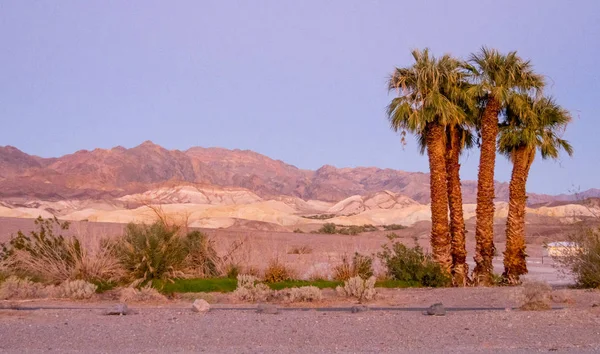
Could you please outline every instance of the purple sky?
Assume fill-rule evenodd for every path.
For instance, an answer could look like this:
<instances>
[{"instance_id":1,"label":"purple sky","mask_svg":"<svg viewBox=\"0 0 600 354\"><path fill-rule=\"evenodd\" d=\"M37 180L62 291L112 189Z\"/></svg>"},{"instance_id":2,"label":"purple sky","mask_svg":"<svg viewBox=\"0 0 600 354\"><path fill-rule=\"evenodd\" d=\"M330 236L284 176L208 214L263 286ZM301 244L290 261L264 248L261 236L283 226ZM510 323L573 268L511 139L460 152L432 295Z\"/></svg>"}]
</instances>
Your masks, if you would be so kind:
<instances>
[{"instance_id":1,"label":"purple sky","mask_svg":"<svg viewBox=\"0 0 600 354\"><path fill-rule=\"evenodd\" d=\"M388 167L410 171L428 171L427 158L418 155L414 139L403 151L398 137L389 129L384 110L392 96L386 92L386 79L395 66L411 65L410 49L428 47L437 55L448 52L463 57L485 45L505 51L514 50L533 61L537 70L549 77L549 92L577 118L565 135L575 147L575 158L564 157L558 162L534 162L528 187L533 192L562 193L574 188L600 187L600 53L600 1L582 1L315 1L50 1L0 0L0 145L13 145L26 152L46 157L63 155L80 149L109 148L118 145L133 147L148 139L167 148L183 150L195 145L250 149L303 168L315 169L323 165ZM464 157L462 176L466 179L476 179L479 151L474 150ZM511 165L502 157L498 157L497 180L508 181Z\"/></svg>"}]
</instances>

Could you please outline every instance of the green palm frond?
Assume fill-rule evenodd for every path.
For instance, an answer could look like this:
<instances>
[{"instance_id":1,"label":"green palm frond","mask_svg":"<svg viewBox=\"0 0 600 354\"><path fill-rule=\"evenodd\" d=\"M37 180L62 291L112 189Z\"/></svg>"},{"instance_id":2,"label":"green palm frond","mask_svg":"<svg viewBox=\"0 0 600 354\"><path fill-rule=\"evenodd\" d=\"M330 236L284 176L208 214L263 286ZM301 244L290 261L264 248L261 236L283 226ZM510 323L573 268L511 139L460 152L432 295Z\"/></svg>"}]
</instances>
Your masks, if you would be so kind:
<instances>
[{"instance_id":1,"label":"green palm frond","mask_svg":"<svg viewBox=\"0 0 600 354\"><path fill-rule=\"evenodd\" d=\"M514 51L504 54L495 49L488 48L483 46L478 53L471 54L470 58L464 68L469 72L473 84L470 88L470 94L479 97L480 100L486 100L488 96L492 96L504 106L510 101L511 97L514 93L525 93L534 94L539 97L545 84L544 76L536 74L530 61L524 60Z\"/></svg>"},{"instance_id":2,"label":"green palm frond","mask_svg":"<svg viewBox=\"0 0 600 354\"><path fill-rule=\"evenodd\" d=\"M424 135L428 124L432 123L444 126L473 125L475 120L472 116L476 109L476 102L470 92L470 72L466 69L468 65L448 55L437 58L430 54L429 49L413 50L411 54L415 62L409 67L395 69L388 81L388 88L390 92L394 92L398 95L392 100L387 109L388 119L392 130L403 133L408 132L416 134L421 152L425 151L426 146Z\"/></svg>"},{"instance_id":3,"label":"green palm frond","mask_svg":"<svg viewBox=\"0 0 600 354\"><path fill-rule=\"evenodd\" d=\"M554 159L558 158L560 151L565 151L570 157L573 153L573 147L565 140L561 136L565 129L572 119L569 112L557 104L552 97L544 97L537 99L525 94L519 94L513 96L506 109L506 121L501 124L498 145L499 152L509 157L519 148L525 148L529 150L539 150L543 159L550 158Z\"/></svg>"}]
</instances>

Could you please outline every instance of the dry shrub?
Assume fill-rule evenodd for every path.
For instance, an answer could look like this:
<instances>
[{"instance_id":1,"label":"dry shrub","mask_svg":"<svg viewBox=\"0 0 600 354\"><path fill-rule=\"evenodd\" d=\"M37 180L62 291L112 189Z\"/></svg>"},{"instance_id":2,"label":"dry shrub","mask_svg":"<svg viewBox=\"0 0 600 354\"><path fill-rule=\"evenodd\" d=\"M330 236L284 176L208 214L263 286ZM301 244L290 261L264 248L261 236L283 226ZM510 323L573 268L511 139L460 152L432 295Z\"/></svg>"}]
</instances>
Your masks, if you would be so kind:
<instances>
[{"instance_id":1,"label":"dry shrub","mask_svg":"<svg viewBox=\"0 0 600 354\"><path fill-rule=\"evenodd\" d=\"M249 261L251 257L251 245L246 238L235 240L226 246L222 246L225 250L219 260L217 266L219 275L228 277L229 278L235 278L244 270L245 266Z\"/></svg>"},{"instance_id":2,"label":"dry shrub","mask_svg":"<svg viewBox=\"0 0 600 354\"><path fill-rule=\"evenodd\" d=\"M583 228L568 236L568 242L574 246L559 256L552 258L562 267L564 271L573 275L578 286L584 288L600 288L600 228L595 229L591 228Z\"/></svg>"},{"instance_id":3,"label":"dry shrub","mask_svg":"<svg viewBox=\"0 0 600 354\"><path fill-rule=\"evenodd\" d=\"M302 279L308 280L310 281L327 280L331 279L332 270L330 264L325 262L321 263L316 263L311 265L308 270L304 274Z\"/></svg>"},{"instance_id":4,"label":"dry shrub","mask_svg":"<svg viewBox=\"0 0 600 354\"><path fill-rule=\"evenodd\" d=\"M359 276L355 276L345 281L344 286L337 286L336 291L340 296L351 297L358 299L359 303L369 300L373 299L376 295L376 291L374 287L376 280L377 279L373 276L365 280Z\"/></svg>"},{"instance_id":5,"label":"dry shrub","mask_svg":"<svg viewBox=\"0 0 600 354\"><path fill-rule=\"evenodd\" d=\"M95 293L97 289L97 286L84 280L76 280L70 281L68 280L64 282L57 288L58 292L58 297L72 299L76 300L87 299L91 298Z\"/></svg>"},{"instance_id":6,"label":"dry shrub","mask_svg":"<svg viewBox=\"0 0 600 354\"><path fill-rule=\"evenodd\" d=\"M4 300L15 299L29 299L44 298L48 296L47 289L42 284L34 282L27 278L22 279L15 276L10 276L0 284L0 299Z\"/></svg>"},{"instance_id":7,"label":"dry shrub","mask_svg":"<svg viewBox=\"0 0 600 354\"><path fill-rule=\"evenodd\" d=\"M281 295L286 300L290 302L310 302L321 301L323 297L321 289L315 286L305 286L301 287L286 289L280 291Z\"/></svg>"},{"instance_id":8,"label":"dry shrub","mask_svg":"<svg viewBox=\"0 0 600 354\"><path fill-rule=\"evenodd\" d=\"M275 294L266 284L258 283L258 279L256 277L249 275L238 275L237 280L238 282L237 287L233 294L237 299L242 301L259 302L263 302L273 298Z\"/></svg>"},{"instance_id":9,"label":"dry shrub","mask_svg":"<svg viewBox=\"0 0 600 354\"><path fill-rule=\"evenodd\" d=\"M538 281L525 281L517 290L517 300L520 304L520 310L547 310L551 308L551 287L546 282Z\"/></svg>"},{"instance_id":10,"label":"dry shrub","mask_svg":"<svg viewBox=\"0 0 600 354\"><path fill-rule=\"evenodd\" d=\"M131 287L124 288L120 290L119 298L121 302L159 302L166 301L166 297L160 293L154 288L149 284L145 286L138 289Z\"/></svg>"},{"instance_id":11,"label":"dry shrub","mask_svg":"<svg viewBox=\"0 0 600 354\"><path fill-rule=\"evenodd\" d=\"M355 253L352 259L352 262L350 262L347 255L342 255L342 263L335 267L334 268L334 272L333 279L340 281L345 281L353 277L359 276L364 279L368 279L369 277L373 276L374 272L373 267L373 258L356 253Z\"/></svg>"},{"instance_id":12,"label":"dry shrub","mask_svg":"<svg viewBox=\"0 0 600 354\"><path fill-rule=\"evenodd\" d=\"M59 233L69 229L69 222L61 222L57 219L42 219L41 217L35 220L38 230L34 231L27 235L19 231L16 237L12 238L8 245L4 245L0 256L3 260L3 267L7 272L29 276L57 284L72 279L81 279L97 282L109 282L118 280L123 274L114 252L114 247L108 241L96 238L89 240L78 237L64 237Z\"/></svg>"},{"instance_id":13,"label":"dry shrub","mask_svg":"<svg viewBox=\"0 0 600 354\"><path fill-rule=\"evenodd\" d=\"M198 231L191 231L186 236L186 245L188 252L186 259L184 261L185 271L186 275L202 278L207 277L214 277L219 275L218 263L220 263L220 259L215 248L215 241L207 236L207 235Z\"/></svg>"},{"instance_id":14,"label":"dry shrub","mask_svg":"<svg viewBox=\"0 0 600 354\"><path fill-rule=\"evenodd\" d=\"M302 245L304 246L296 246L290 249L287 253L290 254L298 254L300 255L305 254L309 254L313 252L312 248L306 245Z\"/></svg>"},{"instance_id":15,"label":"dry shrub","mask_svg":"<svg viewBox=\"0 0 600 354\"><path fill-rule=\"evenodd\" d=\"M277 258L270 260L269 264L265 270L264 275L264 281L271 283L280 282L293 279L294 274L293 270L288 267L284 264Z\"/></svg>"}]
</instances>

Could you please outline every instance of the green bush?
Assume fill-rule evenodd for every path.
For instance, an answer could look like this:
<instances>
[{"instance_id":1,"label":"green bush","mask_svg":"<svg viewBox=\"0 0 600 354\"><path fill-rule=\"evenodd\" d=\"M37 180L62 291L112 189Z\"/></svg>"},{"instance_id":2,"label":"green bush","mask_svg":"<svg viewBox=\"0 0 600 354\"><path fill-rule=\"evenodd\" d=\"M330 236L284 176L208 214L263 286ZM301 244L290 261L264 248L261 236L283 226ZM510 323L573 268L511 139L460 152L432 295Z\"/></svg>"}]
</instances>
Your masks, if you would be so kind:
<instances>
[{"instance_id":1,"label":"green bush","mask_svg":"<svg viewBox=\"0 0 600 354\"><path fill-rule=\"evenodd\" d=\"M600 288L600 228L595 229L591 228L583 228L568 236L568 241L574 246L553 259L568 273L574 276L577 286L583 288Z\"/></svg>"},{"instance_id":2,"label":"green bush","mask_svg":"<svg viewBox=\"0 0 600 354\"><path fill-rule=\"evenodd\" d=\"M388 225L383 225L384 230L388 231L401 230L406 228L406 226L398 224L392 224Z\"/></svg>"},{"instance_id":3,"label":"green bush","mask_svg":"<svg viewBox=\"0 0 600 354\"><path fill-rule=\"evenodd\" d=\"M150 226L142 224L131 224L127 225L123 238L119 240L116 248L118 257L130 280L140 280L144 282L149 280L158 279L167 279L175 277L177 273L183 269L186 258L189 254L187 240L179 235L179 229L175 227L169 227L160 222L156 222Z\"/></svg>"},{"instance_id":4,"label":"green bush","mask_svg":"<svg viewBox=\"0 0 600 354\"><path fill-rule=\"evenodd\" d=\"M392 279L410 283L415 282L427 287L441 287L450 285L450 277L444 273L438 264L432 259L431 255L424 253L421 247L417 246L410 248L397 241L393 241L390 246L385 244L382 251L378 253L378 257L386 268L387 275Z\"/></svg>"},{"instance_id":5,"label":"green bush","mask_svg":"<svg viewBox=\"0 0 600 354\"><path fill-rule=\"evenodd\" d=\"M333 223L325 223L318 231L318 233L329 234L336 234L337 230L336 229L336 225Z\"/></svg>"}]
</instances>

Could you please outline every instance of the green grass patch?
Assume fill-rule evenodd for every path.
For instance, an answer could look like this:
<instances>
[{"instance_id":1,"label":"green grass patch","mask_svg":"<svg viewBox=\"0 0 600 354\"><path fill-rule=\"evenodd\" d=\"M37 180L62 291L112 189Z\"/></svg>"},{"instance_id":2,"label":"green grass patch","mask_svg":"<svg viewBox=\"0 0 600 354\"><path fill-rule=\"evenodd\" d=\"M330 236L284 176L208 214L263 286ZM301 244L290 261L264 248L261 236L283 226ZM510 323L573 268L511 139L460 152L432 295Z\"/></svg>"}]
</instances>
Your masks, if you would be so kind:
<instances>
[{"instance_id":1,"label":"green grass patch","mask_svg":"<svg viewBox=\"0 0 600 354\"><path fill-rule=\"evenodd\" d=\"M163 293L187 293L210 292L219 292L223 293L232 292L237 288L237 280L228 278L203 278L201 279L176 279L172 282L168 281L156 280L153 281L153 286ZM307 286L315 286L321 289L331 288L334 289L338 286L344 283L340 281L319 280L315 281L290 280L273 283L266 283L272 290L280 290L288 288ZM398 288L419 287L419 283L415 282L400 281L394 280L385 280L376 282L375 286L383 288Z\"/></svg>"},{"instance_id":2,"label":"green grass patch","mask_svg":"<svg viewBox=\"0 0 600 354\"><path fill-rule=\"evenodd\" d=\"M176 293L199 292L231 292L235 290L237 286L237 280L228 278L207 278L205 279L176 279L172 282L157 280L153 281L153 286L160 291L164 293Z\"/></svg>"},{"instance_id":3,"label":"green grass patch","mask_svg":"<svg viewBox=\"0 0 600 354\"><path fill-rule=\"evenodd\" d=\"M386 280L377 281L374 286L377 288L404 288L421 287L421 286L418 282L414 281L409 281L391 280L390 279Z\"/></svg>"},{"instance_id":4,"label":"green grass patch","mask_svg":"<svg viewBox=\"0 0 600 354\"><path fill-rule=\"evenodd\" d=\"M276 290L280 290L288 288L307 286L315 286L321 289L330 288L334 288L343 283L338 281L320 280L312 281L292 280L288 280L290 281L285 281L267 284L271 289Z\"/></svg>"}]
</instances>

